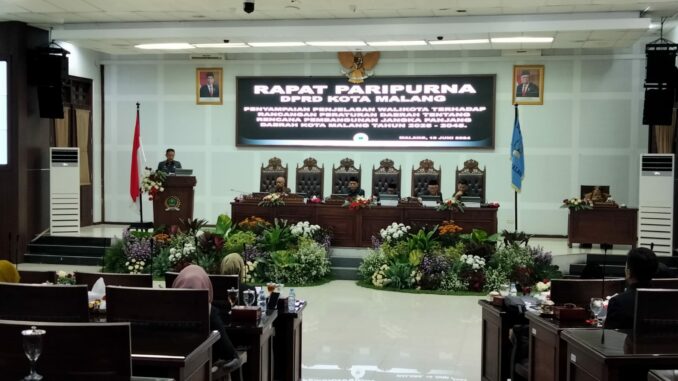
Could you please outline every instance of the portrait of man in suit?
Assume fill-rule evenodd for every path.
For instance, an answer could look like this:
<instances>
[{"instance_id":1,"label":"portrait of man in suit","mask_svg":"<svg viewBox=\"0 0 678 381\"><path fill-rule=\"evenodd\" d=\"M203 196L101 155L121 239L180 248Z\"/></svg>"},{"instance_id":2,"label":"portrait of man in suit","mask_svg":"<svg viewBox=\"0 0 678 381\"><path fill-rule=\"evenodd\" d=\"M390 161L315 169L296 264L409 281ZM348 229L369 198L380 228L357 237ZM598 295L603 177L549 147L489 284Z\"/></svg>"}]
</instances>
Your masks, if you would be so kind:
<instances>
[{"instance_id":1,"label":"portrait of man in suit","mask_svg":"<svg viewBox=\"0 0 678 381\"><path fill-rule=\"evenodd\" d=\"M222 104L222 91L221 93L222 73L223 73L221 68L198 68L196 72L197 91L196 98L196 104Z\"/></svg>"},{"instance_id":2,"label":"portrait of man in suit","mask_svg":"<svg viewBox=\"0 0 678 381\"><path fill-rule=\"evenodd\" d=\"M516 104L538 105L543 104L543 80L544 66L542 65L522 66L514 66L514 86L513 103Z\"/></svg>"}]
</instances>

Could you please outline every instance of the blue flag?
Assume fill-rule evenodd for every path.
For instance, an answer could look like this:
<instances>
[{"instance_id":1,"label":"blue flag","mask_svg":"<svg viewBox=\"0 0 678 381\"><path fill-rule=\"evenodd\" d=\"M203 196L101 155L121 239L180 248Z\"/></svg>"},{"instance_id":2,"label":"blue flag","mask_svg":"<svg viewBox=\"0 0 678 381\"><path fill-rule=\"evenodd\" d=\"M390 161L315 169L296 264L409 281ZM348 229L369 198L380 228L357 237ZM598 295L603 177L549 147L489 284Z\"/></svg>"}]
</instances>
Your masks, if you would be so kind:
<instances>
[{"instance_id":1,"label":"blue flag","mask_svg":"<svg viewBox=\"0 0 678 381\"><path fill-rule=\"evenodd\" d=\"M522 187L522 180L524 177L525 168L524 163L524 151L522 135L518 115L518 111L516 106L515 120L512 139L511 148L512 176L512 186L518 191L520 191Z\"/></svg>"}]
</instances>

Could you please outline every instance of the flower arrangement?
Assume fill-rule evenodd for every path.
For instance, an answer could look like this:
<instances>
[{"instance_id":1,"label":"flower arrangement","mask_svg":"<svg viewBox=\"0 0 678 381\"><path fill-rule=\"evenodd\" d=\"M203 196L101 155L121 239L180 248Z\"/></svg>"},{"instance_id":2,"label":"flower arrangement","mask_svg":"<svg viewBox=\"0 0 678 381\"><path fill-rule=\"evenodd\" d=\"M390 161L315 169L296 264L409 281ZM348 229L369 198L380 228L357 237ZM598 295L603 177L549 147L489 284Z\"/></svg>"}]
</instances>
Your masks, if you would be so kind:
<instances>
[{"instance_id":1,"label":"flower arrangement","mask_svg":"<svg viewBox=\"0 0 678 381\"><path fill-rule=\"evenodd\" d=\"M371 197L358 196L351 199L346 200L342 206L347 207L351 210L357 210L365 208L371 207L375 200Z\"/></svg>"},{"instance_id":2,"label":"flower arrangement","mask_svg":"<svg viewBox=\"0 0 678 381\"><path fill-rule=\"evenodd\" d=\"M499 202L493 201L482 205L482 207L489 208L499 208L500 206Z\"/></svg>"},{"instance_id":3,"label":"flower arrangement","mask_svg":"<svg viewBox=\"0 0 678 381\"><path fill-rule=\"evenodd\" d=\"M268 221L260 217L254 216L246 218L237 224L238 228L244 231L251 231L255 233L260 233L271 225Z\"/></svg>"},{"instance_id":4,"label":"flower arrangement","mask_svg":"<svg viewBox=\"0 0 678 381\"><path fill-rule=\"evenodd\" d=\"M314 195L307 201L310 203L316 204L320 204L322 201L322 199Z\"/></svg>"},{"instance_id":5,"label":"flower arrangement","mask_svg":"<svg viewBox=\"0 0 678 381\"><path fill-rule=\"evenodd\" d=\"M372 282L372 283L375 287L379 287L381 288L387 286L390 282L391 281L385 277L388 275L386 275L389 270L389 266L385 264L384 264L376 271L374 273L371 278Z\"/></svg>"},{"instance_id":6,"label":"flower arrangement","mask_svg":"<svg viewBox=\"0 0 678 381\"><path fill-rule=\"evenodd\" d=\"M574 211L587 210L593 208L591 201L584 199L582 199L575 197L568 199L564 199L561 208L567 208Z\"/></svg>"},{"instance_id":7,"label":"flower arrangement","mask_svg":"<svg viewBox=\"0 0 678 381\"><path fill-rule=\"evenodd\" d=\"M171 265L175 266L190 259L190 257L196 253L196 248L193 243L188 242L183 245L184 246L179 248L173 247L169 250L169 260Z\"/></svg>"},{"instance_id":8,"label":"flower arrangement","mask_svg":"<svg viewBox=\"0 0 678 381\"><path fill-rule=\"evenodd\" d=\"M486 261L482 258L478 256L472 255L467 255L465 254L460 257L460 261L464 264L465 264L471 267L471 269L476 270L480 270L484 268L486 264Z\"/></svg>"},{"instance_id":9,"label":"flower arrangement","mask_svg":"<svg viewBox=\"0 0 678 381\"><path fill-rule=\"evenodd\" d=\"M307 221L303 222L299 222L291 227L290 231L293 236L298 237L302 237L309 238L313 237L315 233L321 229L319 225L312 225Z\"/></svg>"},{"instance_id":10,"label":"flower arrangement","mask_svg":"<svg viewBox=\"0 0 678 381\"><path fill-rule=\"evenodd\" d=\"M545 292L550 291L551 284L549 279L543 279L545 280L536 283L535 287L537 292Z\"/></svg>"},{"instance_id":11,"label":"flower arrangement","mask_svg":"<svg viewBox=\"0 0 678 381\"><path fill-rule=\"evenodd\" d=\"M271 193L270 195L264 196L258 205L260 206L273 207L280 206L284 206L285 204L284 200L282 195L278 193Z\"/></svg>"},{"instance_id":12,"label":"flower arrangement","mask_svg":"<svg viewBox=\"0 0 678 381\"><path fill-rule=\"evenodd\" d=\"M57 277L56 282L57 284L66 285L74 285L76 281L75 282L74 272L59 271L56 273Z\"/></svg>"},{"instance_id":13,"label":"flower arrangement","mask_svg":"<svg viewBox=\"0 0 678 381\"><path fill-rule=\"evenodd\" d=\"M465 211L464 210L464 206L463 202L460 201L455 198L452 198L445 200L435 209L439 211L452 210L457 210L461 212Z\"/></svg>"},{"instance_id":14,"label":"flower arrangement","mask_svg":"<svg viewBox=\"0 0 678 381\"><path fill-rule=\"evenodd\" d=\"M150 168L146 167L144 171L144 175L141 182L141 189L143 193L147 193L149 200L153 200L157 195L159 193L164 191L164 185L166 178L167 174L162 171L154 171Z\"/></svg>"},{"instance_id":15,"label":"flower arrangement","mask_svg":"<svg viewBox=\"0 0 678 381\"><path fill-rule=\"evenodd\" d=\"M383 229L381 229L379 234L383 242L393 242L407 237L411 228L411 227L403 224L395 222Z\"/></svg>"},{"instance_id":16,"label":"flower arrangement","mask_svg":"<svg viewBox=\"0 0 678 381\"><path fill-rule=\"evenodd\" d=\"M458 233L462 231L463 229L461 226L457 225L452 221L443 221L443 223L442 224L438 226L438 233L440 236L449 235L453 235Z\"/></svg>"},{"instance_id":17,"label":"flower arrangement","mask_svg":"<svg viewBox=\"0 0 678 381\"><path fill-rule=\"evenodd\" d=\"M130 274L142 274L144 271L146 264L143 260L138 260L134 258L130 258L125 264L125 265L129 271Z\"/></svg>"}]
</instances>

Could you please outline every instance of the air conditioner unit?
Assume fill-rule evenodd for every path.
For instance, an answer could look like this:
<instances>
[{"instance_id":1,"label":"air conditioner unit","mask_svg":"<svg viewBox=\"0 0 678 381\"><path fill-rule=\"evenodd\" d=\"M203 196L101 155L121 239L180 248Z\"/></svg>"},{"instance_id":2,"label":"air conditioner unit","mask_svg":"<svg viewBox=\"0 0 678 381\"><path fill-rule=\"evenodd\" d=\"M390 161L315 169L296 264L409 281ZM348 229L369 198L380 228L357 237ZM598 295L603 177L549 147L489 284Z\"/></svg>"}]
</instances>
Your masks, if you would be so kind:
<instances>
[{"instance_id":1,"label":"air conditioner unit","mask_svg":"<svg viewBox=\"0 0 678 381\"><path fill-rule=\"evenodd\" d=\"M656 255L672 255L673 246L674 182L674 154L641 154L639 185L639 198L638 245L644 247L653 247Z\"/></svg>"},{"instance_id":2,"label":"air conditioner unit","mask_svg":"<svg viewBox=\"0 0 678 381\"><path fill-rule=\"evenodd\" d=\"M50 235L71 235L80 233L80 179L79 156L79 148L50 148Z\"/></svg>"}]
</instances>

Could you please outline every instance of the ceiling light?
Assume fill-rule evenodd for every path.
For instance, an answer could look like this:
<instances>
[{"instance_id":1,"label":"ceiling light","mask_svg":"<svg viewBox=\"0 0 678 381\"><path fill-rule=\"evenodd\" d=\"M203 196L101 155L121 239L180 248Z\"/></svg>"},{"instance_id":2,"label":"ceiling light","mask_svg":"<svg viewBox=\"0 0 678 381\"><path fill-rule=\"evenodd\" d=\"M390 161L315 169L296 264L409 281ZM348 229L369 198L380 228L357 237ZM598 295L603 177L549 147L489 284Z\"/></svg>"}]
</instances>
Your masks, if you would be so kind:
<instances>
[{"instance_id":1,"label":"ceiling light","mask_svg":"<svg viewBox=\"0 0 678 381\"><path fill-rule=\"evenodd\" d=\"M306 43L311 46L326 47L340 47L361 46L366 46L365 42L361 41L311 41Z\"/></svg>"},{"instance_id":2,"label":"ceiling light","mask_svg":"<svg viewBox=\"0 0 678 381\"><path fill-rule=\"evenodd\" d=\"M367 42L368 45L373 46L379 47L400 46L422 46L427 45L426 41L422 40L410 40L408 41L381 41Z\"/></svg>"},{"instance_id":3,"label":"ceiling light","mask_svg":"<svg viewBox=\"0 0 678 381\"><path fill-rule=\"evenodd\" d=\"M427 42L431 45L446 45L467 44L481 44L490 43L489 39L469 39L465 40L447 40L429 41Z\"/></svg>"},{"instance_id":4,"label":"ceiling light","mask_svg":"<svg viewBox=\"0 0 678 381\"><path fill-rule=\"evenodd\" d=\"M205 43L201 44L195 44L195 47L200 48L246 48L250 47L247 44L243 43Z\"/></svg>"},{"instance_id":5,"label":"ceiling light","mask_svg":"<svg viewBox=\"0 0 678 381\"><path fill-rule=\"evenodd\" d=\"M252 47L294 47L305 46L305 42L249 42L248 45Z\"/></svg>"},{"instance_id":6,"label":"ceiling light","mask_svg":"<svg viewBox=\"0 0 678 381\"><path fill-rule=\"evenodd\" d=\"M503 37L501 38L491 38L491 43L549 43L553 42L554 38L552 37Z\"/></svg>"},{"instance_id":7,"label":"ceiling light","mask_svg":"<svg viewBox=\"0 0 678 381\"><path fill-rule=\"evenodd\" d=\"M192 45L187 43L152 43L150 44L143 44L135 45L135 48L141 49L160 50L174 50L191 49L196 48Z\"/></svg>"}]
</instances>

